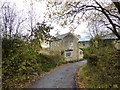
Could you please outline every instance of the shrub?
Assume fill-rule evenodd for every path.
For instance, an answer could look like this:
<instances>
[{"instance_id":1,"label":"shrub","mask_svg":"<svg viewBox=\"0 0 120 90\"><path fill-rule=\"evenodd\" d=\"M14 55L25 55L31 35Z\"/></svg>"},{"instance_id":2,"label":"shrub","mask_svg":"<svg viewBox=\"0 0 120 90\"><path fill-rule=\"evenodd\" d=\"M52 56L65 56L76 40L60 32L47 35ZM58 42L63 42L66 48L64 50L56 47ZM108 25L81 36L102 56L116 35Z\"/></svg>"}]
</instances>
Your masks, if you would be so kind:
<instances>
[{"instance_id":1,"label":"shrub","mask_svg":"<svg viewBox=\"0 0 120 90\"><path fill-rule=\"evenodd\" d=\"M22 87L19 84L24 82L28 80L33 77L33 73L37 73L39 75L44 72L49 71L53 68L54 68L62 63L64 58L63 57L62 55L56 52L48 52L47 50L45 51L49 53L48 54L36 52L38 51L38 45L36 49L33 44L32 46L31 43L23 41L23 40L14 40L3 39L3 51L2 70L2 79L3 89L9 88Z\"/></svg>"},{"instance_id":2,"label":"shrub","mask_svg":"<svg viewBox=\"0 0 120 90\"><path fill-rule=\"evenodd\" d=\"M91 82L85 81L89 83L90 87L96 87L109 88L114 87L112 88L120 87L120 69L119 71L120 67L120 54L119 56L120 51L118 51L114 48L110 47L102 47L104 48L91 49L93 48L89 49L88 50L90 54L88 60L87 67L85 71L86 72L84 77L88 77L88 76L92 78L89 81Z\"/></svg>"},{"instance_id":3,"label":"shrub","mask_svg":"<svg viewBox=\"0 0 120 90\"><path fill-rule=\"evenodd\" d=\"M92 66L96 66L98 61L99 60L97 55L95 54L91 54L88 59L88 66L89 64L92 68Z\"/></svg>"},{"instance_id":4,"label":"shrub","mask_svg":"<svg viewBox=\"0 0 120 90\"><path fill-rule=\"evenodd\" d=\"M83 54L84 54L83 58L86 59L88 59L90 55L89 50L88 48L81 48L79 49L83 50Z\"/></svg>"},{"instance_id":5,"label":"shrub","mask_svg":"<svg viewBox=\"0 0 120 90\"><path fill-rule=\"evenodd\" d=\"M62 55L58 52L49 52L53 54L47 54L49 55L45 54L39 54L38 57L37 62L41 63L41 67L43 71L48 71L53 68L63 63L64 59L63 55Z\"/></svg>"},{"instance_id":6,"label":"shrub","mask_svg":"<svg viewBox=\"0 0 120 90\"><path fill-rule=\"evenodd\" d=\"M15 83L13 82L17 82L22 81L28 79L29 75L30 76L32 72L40 72L41 70L41 65L37 63L36 59L37 57L36 58L37 53L32 49L28 47L30 47L30 44L21 40L10 40L12 41L5 39L3 41L3 54L2 71L3 77L2 75L3 79L2 77L3 81L3 88L12 88L12 85L11 87L12 84L13 85L14 88L15 87ZM13 80L11 81L12 83L10 86L9 81L8 83L9 80Z\"/></svg>"}]
</instances>

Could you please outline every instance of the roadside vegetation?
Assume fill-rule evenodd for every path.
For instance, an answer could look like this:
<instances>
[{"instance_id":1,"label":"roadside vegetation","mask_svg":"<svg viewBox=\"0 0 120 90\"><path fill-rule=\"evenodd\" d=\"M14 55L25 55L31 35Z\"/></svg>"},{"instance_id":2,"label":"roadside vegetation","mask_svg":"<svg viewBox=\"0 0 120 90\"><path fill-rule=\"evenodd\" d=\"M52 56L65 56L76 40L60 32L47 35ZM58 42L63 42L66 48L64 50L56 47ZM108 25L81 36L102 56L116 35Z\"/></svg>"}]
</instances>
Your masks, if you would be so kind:
<instances>
[{"instance_id":1,"label":"roadside vegetation","mask_svg":"<svg viewBox=\"0 0 120 90\"><path fill-rule=\"evenodd\" d=\"M30 83L33 78L37 76L39 76L44 73L49 71L57 66L61 65L64 59L64 57L58 52L54 52L47 49L42 49L41 47L41 43L49 31L48 31L50 28L44 25L38 24L40 25L34 28L33 36L35 38L31 39L27 38L27 36L23 36L17 35L17 38L15 35L11 35L11 37L7 36L9 35L5 35L3 36L2 45L2 81L2 85L3 89L18 88L24 88L25 86L25 82Z\"/></svg>"},{"instance_id":2,"label":"roadside vegetation","mask_svg":"<svg viewBox=\"0 0 120 90\"><path fill-rule=\"evenodd\" d=\"M103 43L100 45L99 43L102 43L100 42L98 42L97 46L95 43L92 43L91 47L90 47L86 49L84 49L84 58L87 58L88 62L86 66L84 66L81 70L80 68L79 75L79 87L82 88L120 88L120 69L119 71L120 67L120 51L115 49L114 46L115 45L106 44L106 46L102 46L101 45L103 45ZM105 45L106 42L104 42L104 45Z\"/></svg>"},{"instance_id":3,"label":"roadside vegetation","mask_svg":"<svg viewBox=\"0 0 120 90\"><path fill-rule=\"evenodd\" d=\"M6 0L0 3L0 34L2 37L2 53L0 56L2 55L2 85L3 89L19 88L23 88L25 86L25 82L31 82L31 79L42 74L42 73L47 72L59 65L63 63L64 57L57 52L47 50L43 50L40 43L45 42L49 43L49 40L52 38L49 33L52 27L46 24L45 22L49 23L50 22L56 23L61 26L65 28L69 26L72 31L83 22L88 22L88 27L90 34L98 35L104 33L105 36L107 32L112 31L112 33L116 35L116 36L120 41L120 36L119 32L120 26L119 19L120 21L120 3L111 1L111 3L107 2L99 2L96 0L92 0L94 1L89 0L84 2L80 2L79 0L75 1L71 0L71 1L66 0L57 2L56 0L46 0L47 12L42 16L39 12L37 16L37 12L34 9L35 5L33 1L37 0L32 0L29 4L29 8L26 10L25 8L19 10L13 2L13 4ZM84 58L88 60L87 64L80 72L80 81L82 85L88 88L97 88L95 87L102 88L100 87L107 88L120 88L120 51L116 50L112 44L104 44L98 36L97 38L93 39L91 47L87 49L83 48L84 54ZM45 0L38 0L41 1ZM44 20L43 21L38 20ZM36 7L39 8L41 7Z\"/></svg>"}]
</instances>

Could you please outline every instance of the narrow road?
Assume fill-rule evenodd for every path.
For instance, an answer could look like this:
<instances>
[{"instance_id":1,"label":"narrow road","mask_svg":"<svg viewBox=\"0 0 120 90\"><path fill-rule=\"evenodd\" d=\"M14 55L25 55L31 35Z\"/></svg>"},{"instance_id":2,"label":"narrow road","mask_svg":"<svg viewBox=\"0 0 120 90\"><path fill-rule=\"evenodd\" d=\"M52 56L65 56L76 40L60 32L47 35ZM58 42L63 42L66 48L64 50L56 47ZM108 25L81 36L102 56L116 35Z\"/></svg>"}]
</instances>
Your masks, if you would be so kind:
<instances>
[{"instance_id":1,"label":"narrow road","mask_svg":"<svg viewBox=\"0 0 120 90\"><path fill-rule=\"evenodd\" d=\"M67 64L54 71L40 79L39 81L35 82L33 86L31 87L34 88L75 88L75 79L74 79L76 71L79 67L84 65L87 61L85 60L83 61L76 62L68 64Z\"/></svg>"}]
</instances>

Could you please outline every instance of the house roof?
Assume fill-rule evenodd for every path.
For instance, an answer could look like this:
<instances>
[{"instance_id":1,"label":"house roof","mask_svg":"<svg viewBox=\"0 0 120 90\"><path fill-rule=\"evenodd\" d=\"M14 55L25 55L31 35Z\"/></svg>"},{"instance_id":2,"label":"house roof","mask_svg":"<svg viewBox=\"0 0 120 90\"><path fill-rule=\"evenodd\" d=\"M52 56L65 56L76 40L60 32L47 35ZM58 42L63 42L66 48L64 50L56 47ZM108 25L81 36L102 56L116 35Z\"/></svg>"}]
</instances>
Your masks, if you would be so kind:
<instances>
[{"instance_id":1,"label":"house roof","mask_svg":"<svg viewBox=\"0 0 120 90\"><path fill-rule=\"evenodd\" d=\"M79 38L78 42L87 42L91 40L91 37L89 36L85 36L80 38Z\"/></svg>"},{"instance_id":2,"label":"house roof","mask_svg":"<svg viewBox=\"0 0 120 90\"><path fill-rule=\"evenodd\" d=\"M55 37L57 38L60 39L62 39L68 35L68 33L64 34L61 35Z\"/></svg>"},{"instance_id":3,"label":"house roof","mask_svg":"<svg viewBox=\"0 0 120 90\"><path fill-rule=\"evenodd\" d=\"M109 34L108 34L102 37L102 39L118 39L116 35L112 33L111 33Z\"/></svg>"},{"instance_id":4,"label":"house roof","mask_svg":"<svg viewBox=\"0 0 120 90\"><path fill-rule=\"evenodd\" d=\"M81 38L81 36L80 35L76 35L72 33L69 32L61 35L55 36L57 37L52 38L52 41L55 41L60 40L64 38L69 34L71 34L75 36L78 40L78 42L83 42L90 41L91 38L89 37Z\"/></svg>"},{"instance_id":5,"label":"house roof","mask_svg":"<svg viewBox=\"0 0 120 90\"><path fill-rule=\"evenodd\" d=\"M79 38L79 41L77 42L85 42L90 41L90 38Z\"/></svg>"},{"instance_id":6,"label":"house roof","mask_svg":"<svg viewBox=\"0 0 120 90\"><path fill-rule=\"evenodd\" d=\"M61 35L59 35L55 37L57 39L55 40L60 40L64 38L69 34L70 34L70 32L66 33ZM79 39L80 37L80 35L77 35L73 34L75 37ZM73 33L71 33L71 34L72 34Z\"/></svg>"}]
</instances>

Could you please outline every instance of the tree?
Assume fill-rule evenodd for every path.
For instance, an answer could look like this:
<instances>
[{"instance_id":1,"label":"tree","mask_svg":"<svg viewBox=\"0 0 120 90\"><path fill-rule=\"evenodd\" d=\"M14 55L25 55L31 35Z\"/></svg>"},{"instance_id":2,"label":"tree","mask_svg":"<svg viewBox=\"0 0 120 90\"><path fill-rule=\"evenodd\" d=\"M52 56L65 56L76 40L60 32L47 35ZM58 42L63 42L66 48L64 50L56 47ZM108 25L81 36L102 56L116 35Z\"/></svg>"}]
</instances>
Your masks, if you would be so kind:
<instances>
[{"instance_id":1,"label":"tree","mask_svg":"<svg viewBox=\"0 0 120 90\"><path fill-rule=\"evenodd\" d=\"M91 19L93 20L88 21L88 26L89 30L85 32L87 32L89 35L90 33L90 35L93 39L94 37L100 35L98 36L103 36L107 34L108 33L110 33L110 31L106 29L104 25L102 24L104 24L102 20L101 22L101 17L99 17L99 12L96 16L96 14L92 16L95 17ZM102 17L103 17L103 16L102 15ZM104 29L104 30L103 31L103 29Z\"/></svg>"},{"instance_id":2,"label":"tree","mask_svg":"<svg viewBox=\"0 0 120 90\"><path fill-rule=\"evenodd\" d=\"M53 30L53 27L49 26L44 22L40 23L38 22L34 28L33 29L33 35L34 37L32 41L36 44L40 46L38 47L41 47L41 43L44 41L49 41L51 37L49 33L52 28Z\"/></svg>"},{"instance_id":3,"label":"tree","mask_svg":"<svg viewBox=\"0 0 120 90\"><path fill-rule=\"evenodd\" d=\"M120 20L120 2L102 2L95 0L80 1L74 0L76 1L71 0L67 0L63 2L61 1L48 1L48 6L47 4L49 12L50 13L48 17L57 20L58 24L60 22L61 25L68 25L68 23L75 23L79 24L84 21L92 21L94 19L94 15L98 15L96 16L99 17L99 20L97 18L96 21L101 21L100 22L100 24L102 24L107 28L113 32L118 38L119 40L120 38L120 33L119 35L120 29L120 24L119 26Z\"/></svg>"},{"instance_id":4,"label":"tree","mask_svg":"<svg viewBox=\"0 0 120 90\"><path fill-rule=\"evenodd\" d=\"M1 17L1 21L3 22L0 22L3 30L4 31L3 36L7 37L8 34L10 38L12 37L13 33L14 33L18 34L19 32L20 27L22 23L27 19L25 17L24 19L19 16L20 12L19 14L16 9L16 5L14 3L12 6L12 4L8 2L4 2L1 8L1 13L0 11Z\"/></svg>"},{"instance_id":5,"label":"tree","mask_svg":"<svg viewBox=\"0 0 120 90\"><path fill-rule=\"evenodd\" d=\"M29 24L28 22L29 29L28 29L30 32L30 37L28 38L32 39L33 38L34 28L36 21L35 23L36 16L35 18L36 15L34 9L34 4L33 0L30 0L30 5L28 13L28 20Z\"/></svg>"}]
</instances>

